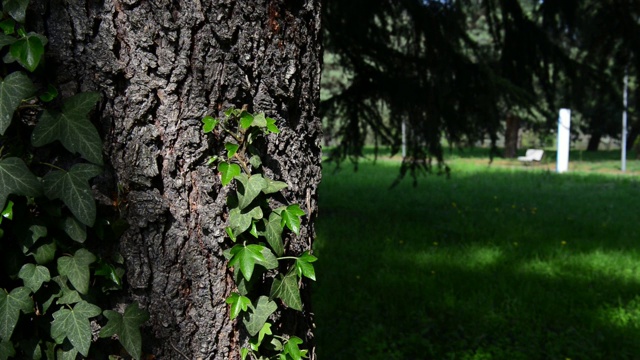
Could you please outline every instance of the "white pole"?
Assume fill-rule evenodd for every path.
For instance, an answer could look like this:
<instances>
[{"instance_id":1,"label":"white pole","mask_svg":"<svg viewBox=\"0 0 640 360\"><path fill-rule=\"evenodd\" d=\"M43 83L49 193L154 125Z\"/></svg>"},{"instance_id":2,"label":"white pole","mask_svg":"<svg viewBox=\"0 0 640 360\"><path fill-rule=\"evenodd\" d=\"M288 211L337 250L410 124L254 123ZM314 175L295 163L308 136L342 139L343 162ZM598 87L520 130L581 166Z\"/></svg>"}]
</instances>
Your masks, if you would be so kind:
<instances>
[{"instance_id":1,"label":"white pole","mask_svg":"<svg viewBox=\"0 0 640 360\"><path fill-rule=\"evenodd\" d=\"M404 119L402 122L401 128L402 136L402 157L403 159L406 158L406 123Z\"/></svg>"},{"instance_id":2,"label":"white pole","mask_svg":"<svg viewBox=\"0 0 640 360\"><path fill-rule=\"evenodd\" d=\"M558 127L557 150L557 172L560 173L566 172L568 169L569 154L570 144L570 125L571 111L568 109L560 109L559 114Z\"/></svg>"},{"instance_id":3,"label":"white pole","mask_svg":"<svg viewBox=\"0 0 640 360\"><path fill-rule=\"evenodd\" d=\"M622 129L621 159L621 171L624 172L626 171L626 158L627 136L627 119L628 97L628 75L627 68L625 68L623 99Z\"/></svg>"}]
</instances>

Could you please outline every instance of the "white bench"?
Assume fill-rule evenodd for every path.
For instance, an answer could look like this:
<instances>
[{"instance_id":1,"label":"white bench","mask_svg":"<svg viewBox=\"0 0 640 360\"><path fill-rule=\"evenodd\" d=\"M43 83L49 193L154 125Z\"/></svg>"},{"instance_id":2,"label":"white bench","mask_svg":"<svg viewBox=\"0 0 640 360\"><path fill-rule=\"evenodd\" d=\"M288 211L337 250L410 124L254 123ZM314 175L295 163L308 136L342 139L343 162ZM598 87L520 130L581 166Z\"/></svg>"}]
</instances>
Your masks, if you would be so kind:
<instances>
[{"instance_id":1,"label":"white bench","mask_svg":"<svg viewBox=\"0 0 640 360\"><path fill-rule=\"evenodd\" d=\"M540 162L544 154L544 150L538 149L528 149L526 152L525 156L521 156L516 159L524 163L539 162Z\"/></svg>"}]
</instances>

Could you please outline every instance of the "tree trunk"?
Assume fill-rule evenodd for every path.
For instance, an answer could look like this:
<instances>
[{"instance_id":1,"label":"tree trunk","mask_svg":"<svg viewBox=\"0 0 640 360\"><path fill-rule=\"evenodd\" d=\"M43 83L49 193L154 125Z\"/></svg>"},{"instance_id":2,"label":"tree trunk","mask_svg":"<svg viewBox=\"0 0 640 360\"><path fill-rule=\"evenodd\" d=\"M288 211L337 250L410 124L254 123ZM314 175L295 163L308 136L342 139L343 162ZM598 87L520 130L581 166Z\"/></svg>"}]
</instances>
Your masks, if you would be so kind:
<instances>
[{"instance_id":1,"label":"tree trunk","mask_svg":"<svg viewBox=\"0 0 640 360\"><path fill-rule=\"evenodd\" d=\"M505 142L504 157L507 158L514 158L517 156L518 142L518 137L520 124L520 120L518 116L512 114L508 114L506 118Z\"/></svg>"},{"instance_id":2,"label":"tree trunk","mask_svg":"<svg viewBox=\"0 0 640 360\"><path fill-rule=\"evenodd\" d=\"M287 200L300 204L307 213L299 236L288 239L288 250L296 255L310 248L314 237L313 220L317 212L316 190L320 179L321 132L318 114L321 59L319 0L246 0L242 1L212 0L82 0L75 1L52 0L34 2L30 20L49 38L49 62L54 62L60 72L53 74L65 97L77 91L99 91L103 96L96 118L102 131L110 169L127 206L124 216L130 226L121 239L120 250L126 261L130 300L138 300L152 315L145 331L144 351L158 359L238 359L239 349L247 340L236 323L229 320L229 310L225 300L235 285L222 252L230 246L225 234L227 188L222 188L215 168L205 164L209 157L222 151L222 141L212 143L201 131L201 118L206 115L220 116L226 108L247 105L251 112L263 112L276 119L282 134L269 136L267 166L274 171L275 179L288 183ZM305 316L279 312L280 322L312 347L313 338L308 286L302 288Z\"/></svg>"},{"instance_id":3,"label":"tree trunk","mask_svg":"<svg viewBox=\"0 0 640 360\"><path fill-rule=\"evenodd\" d=\"M597 133L592 133L589 139L587 146L587 151L591 151L593 152L598 151L598 148L601 141L602 135L602 133L596 132Z\"/></svg>"}]
</instances>

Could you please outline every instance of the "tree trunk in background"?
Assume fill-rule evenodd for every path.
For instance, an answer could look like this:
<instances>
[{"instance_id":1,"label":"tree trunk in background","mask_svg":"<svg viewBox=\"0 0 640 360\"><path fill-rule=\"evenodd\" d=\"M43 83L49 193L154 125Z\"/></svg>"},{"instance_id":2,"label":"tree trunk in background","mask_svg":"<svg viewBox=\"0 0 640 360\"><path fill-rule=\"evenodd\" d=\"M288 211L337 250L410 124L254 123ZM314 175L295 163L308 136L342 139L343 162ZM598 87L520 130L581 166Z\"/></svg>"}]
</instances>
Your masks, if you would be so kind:
<instances>
[{"instance_id":1,"label":"tree trunk in background","mask_svg":"<svg viewBox=\"0 0 640 360\"><path fill-rule=\"evenodd\" d=\"M589 139L587 146L587 151L598 151L598 148L601 141L602 135L601 133L592 133Z\"/></svg>"},{"instance_id":2,"label":"tree trunk in background","mask_svg":"<svg viewBox=\"0 0 640 360\"><path fill-rule=\"evenodd\" d=\"M310 248L314 237L313 220L317 212L316 190L320 179L321 132L318 114L321 54L319 0L250 0L236 1L214 0L97 0L73 1L52 0L33 2L30 21L49 38L49 62L55 62L60 72L53 74L65 97L77 91L99 91L103 97L97 114L114 180L122 189L121 197L128 205L124 216L131 226L121 239L120 250L126 261L130 297L150 312L143 350L159 359L238 359L238 349L246 340L235 322L230 321L225 299L235 286L222 251L230 246L224 232L228 188L222 188L216 170L204 164L213 153L222 152L223 143L211 143L201 130L201 120L204 115L220 116L227 107L247 105L252 112L263 112L277 120L282 134L271 135L267 144L270 158L266 165L275 172L275 179L289 184L287 200L299 204L307 212L299 237L288 239L288 248L294 255ZM306 345L313 344L308 289L306 283L302 290L306 311L301 315L279 312L281 325L304 339Z\"/></svg>"},{"instance_id":3,"label":"tree trunk in background","mask_svg":"<svg viewBox=\"0 0 640 360\"><path fill-rule=\"evenodd\" d=\"M519 117L511 114L508 114L506 118L505 142L504 157L507 158L515 158L517 154L518 146L518 142L519 124L520 120Z\"/></svg>"}]
</instances>

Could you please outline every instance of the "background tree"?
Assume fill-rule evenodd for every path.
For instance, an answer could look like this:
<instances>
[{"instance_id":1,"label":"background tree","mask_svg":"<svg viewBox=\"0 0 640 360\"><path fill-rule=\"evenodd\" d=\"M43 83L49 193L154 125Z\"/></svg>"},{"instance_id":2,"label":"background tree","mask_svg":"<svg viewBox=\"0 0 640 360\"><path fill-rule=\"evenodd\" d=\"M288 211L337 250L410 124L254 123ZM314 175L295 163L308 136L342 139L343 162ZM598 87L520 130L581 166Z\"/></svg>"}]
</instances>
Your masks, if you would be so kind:
<instances>
[{"instance_id":1,"label":"background tree","mask_svg":"<svg viewBox=\"0 0 640 360\"><path fill-rule=\"evenodd\" d=\"M225 359L236 358L247 337L229 319L229 311L225 299L235 286L224 256L227 188L222 188L216 170L206 164L209 155L223 152L224 138L209 142L201 130L201 118L208 114L218 116L229 107L247 105L249 111L261 111L276 119L282 134L267 141L269 158L267 167L288 184L287 200L302 204L306 213L299 237L290 236L285 243L290 251L298 254L310 248L314 235L313 222L316 212L316 190L320 177L320 123L317 115L320 77L319 1L138 1L134 0L72 1L53 0L34 3L29 13L30 23L49 38L50 57L45 60L59 71L48 75L60 86L63 98L79 91L99 91L103 96L94 118L102 131L109 176L97 187L105 194L118 189L112 200L117 203L130 226L123 236L119 248L126 261L130 300L136 300L151 313L144 350L158 358ZM312 347L311 314L308 307L308 292L306 287L302 293L306 311L303 316L282 308L276 314L278 326L302 338Z\"/></svg>"}]
</instances>

